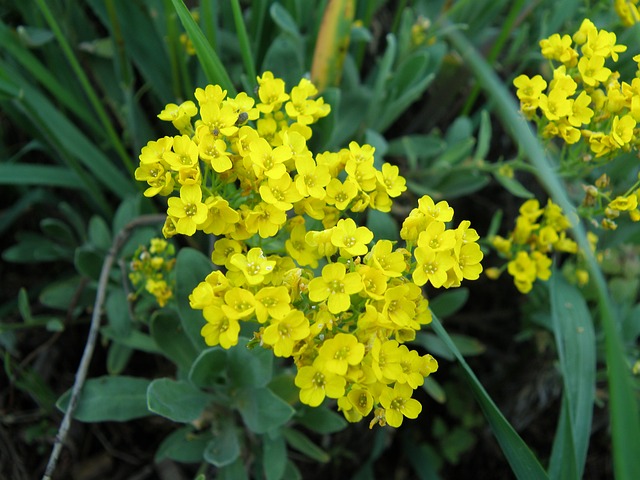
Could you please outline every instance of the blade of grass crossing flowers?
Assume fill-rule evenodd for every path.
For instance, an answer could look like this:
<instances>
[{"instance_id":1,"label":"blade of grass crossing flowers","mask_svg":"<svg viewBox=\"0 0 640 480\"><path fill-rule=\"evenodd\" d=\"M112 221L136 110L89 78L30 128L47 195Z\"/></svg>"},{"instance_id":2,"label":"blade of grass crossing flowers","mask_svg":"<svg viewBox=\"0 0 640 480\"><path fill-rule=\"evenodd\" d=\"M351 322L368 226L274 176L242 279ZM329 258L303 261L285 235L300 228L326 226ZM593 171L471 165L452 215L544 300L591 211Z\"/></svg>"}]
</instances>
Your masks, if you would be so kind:
<instances>
[{"instance_id":1,"label":"blade of grass crossing flowers","mask_svg":"<svg viewBox=\"0 0 640 480\"><path fill-rule=\"evenodd\" d=\"M315 47L311 71L311 80L321 92L327 87L339 85L343 64L350 40L350 34L355 8L355 0L330 0L325 10Z\"/></svg>"},{"instance_id":2,"label":"blade of grass crossing flowers","mask_svg":"<svg viewBox=\"0 0 640 480\"><path fill-rule=\"evenodd\" d=\"M251 88L252 92L257 85L255 66L250 44L240 5L239 0L231 0L231 4L238 41L245 70L249 78L249 84Z\"/></svg>"},{"instance_id":3,"label":"blade of grass crossing flowers","mask_svg":"<svg viewBox=\"0 0 640 480\"><path fill-rule=\"evenodd\" d=\"M596 359L595 334L590 314L585 301L578 289L567 282L556 269L548 282L551 296L551 318L564 382L563 403L564 415L561 415L558 428L565 431L555 438L550 470L551 478L565 479L570 478L562 469L567 463L572 463L577 478L582 478L590 437L595 391ZM566 455L566 451L572 451L571 457ZM568 423L568 429L561 423Z\"/></svg>"},{"instance_id":4,"label":"blade of grass crossing flowers","mask_svg":"<svg viewBox=\"0 0 640 480\"><path fill-rule=\"evenodd\" d=\"M464 359L457 347L436 316L432 315L432 328L438 336L454 355L462 368L464 376L469 383L476 399L513 471L517 478L529 480L547 479L548 476L533 453L500 411Z\"/></svg>"},{"instance_id":5,"label":"blade of grass crossing flowers","mask_svg":"<svg viewBox=\"0 0 640 480\"><path fill-rule=\"evenodd\" d=\"M631 383L630 372L623 354L624 350L616 325L616 316L604 277L592 251L583 226L580 222L573 222L572 228L573 234L586 259L588 269L596 289L598 307L605 338L605 354L609 387L611 428L613 443L614 473L617 479L627 480L637 480L640 476L640 415L637 401ZM454 29L450 29L445 33L448 39L464 60L490 98L494 101L496 112L505 128L536 169L538 180L545 188L553 200L570 218L575 216L575 208L571 203L560 179L552 168L540 143L525 120L520 113L513 97L483 57L479 54L462 33Z\"/></svg>"},{"instance_id":6,"label":"blade of grass crossing flowers","mask_svg":"<svg viewBox=\"0 0 640 480\"><path fill-rule=\"evenodd\" d=\"M131 159L118 135L115 130L108 115L83 69L64 35L60 26L45 0L36 0L38 6L45 19L55 36L66 58L79 81L97 115L104 129L106 135L111 145L117 153L124 165L132 176L135 168Z\"/></svg>"},{"instance_id":7,"label":"blade of grass crossing flowers","mask_svg":"<svg viewBox=\"0 0 640 480\"><path fill-rule=\"evenodd\" d=\"M212 83L217 84L227 91L230 96L235 96L237 93L229 76L224 66L213 48L193 18L182 0L171 0L181 22L193 44L197 56L201 64L208 81Z\"/></svg>"}]
</instances>

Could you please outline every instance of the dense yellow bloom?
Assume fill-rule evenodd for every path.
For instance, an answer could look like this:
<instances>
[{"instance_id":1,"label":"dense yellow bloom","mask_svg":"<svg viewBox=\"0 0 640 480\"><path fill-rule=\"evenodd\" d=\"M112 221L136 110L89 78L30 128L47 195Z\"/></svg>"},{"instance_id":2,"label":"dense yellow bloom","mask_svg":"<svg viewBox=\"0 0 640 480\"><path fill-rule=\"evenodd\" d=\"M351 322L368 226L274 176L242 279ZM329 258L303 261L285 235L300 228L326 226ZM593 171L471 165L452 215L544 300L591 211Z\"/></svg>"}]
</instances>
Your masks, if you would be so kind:
<instances>
[{"instance_id":1,"label":"dense yellow bloom","mask_svg":"<svg viewBox=\"0 0 640 480\"><path fill-rule=\"evenodd\" d=\"M276 262L267 259L261 248L252 248L246 255L239 253L233 254L230 260L230 264L242 272L246 280L249 285L257 285L265 281L265 277L271 273L274 267Z\"/></svg>"},{"instance_id":2,"label":"dense yellow bloom","mask_svg":"<svg viewBox=\"0 0 640 480\"><path fill-rule=\"evenodd\" d=\"M344 377L328 372L322 371L314 365L309 366L304 366L299 369L295 379L295 384L300 390L299 396L301 402L310 406L319 406L326 396L333 398L339 398L343 396L346 383Z\"/></svg>"},{"instance_id":3,"label":"dense yellow bloom","mask_svg":"<svg viewBox=\"0 0 640 480\"><path fill-rule=\"evenodd\" d=\"M339 333L334 337L327 340L323 343L319 350L319 356L317 361L323 370L340 375L345 375L349 365L358 365L364 357L365 349L364 345L358 342L357 338L351 334Z\"/></svg>"}]
</instances>

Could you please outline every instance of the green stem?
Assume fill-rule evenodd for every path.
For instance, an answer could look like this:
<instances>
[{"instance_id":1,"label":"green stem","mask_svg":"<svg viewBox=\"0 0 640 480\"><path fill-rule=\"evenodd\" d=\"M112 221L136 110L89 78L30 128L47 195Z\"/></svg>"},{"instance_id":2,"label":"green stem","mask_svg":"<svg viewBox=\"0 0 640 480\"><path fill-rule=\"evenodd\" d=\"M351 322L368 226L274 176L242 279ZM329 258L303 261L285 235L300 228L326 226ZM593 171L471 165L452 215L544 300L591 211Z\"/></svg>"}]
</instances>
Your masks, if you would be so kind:
<instances>
[{"instance_id":1,"label":"green stem","mask_svg":"<svg viewBox=\"0 0 640 480\"><path fill-rule=\"evenodd\" d=\"M99 119L105 130L106 135L132 177L135 169L131 159L113 126L95 91L64 35L62 31L45 0L36 0L39 8L45 19L55 36L67 60L70 64L72 69L80 82L83 89L94 109Z\"/></svg>"}]
</instances>

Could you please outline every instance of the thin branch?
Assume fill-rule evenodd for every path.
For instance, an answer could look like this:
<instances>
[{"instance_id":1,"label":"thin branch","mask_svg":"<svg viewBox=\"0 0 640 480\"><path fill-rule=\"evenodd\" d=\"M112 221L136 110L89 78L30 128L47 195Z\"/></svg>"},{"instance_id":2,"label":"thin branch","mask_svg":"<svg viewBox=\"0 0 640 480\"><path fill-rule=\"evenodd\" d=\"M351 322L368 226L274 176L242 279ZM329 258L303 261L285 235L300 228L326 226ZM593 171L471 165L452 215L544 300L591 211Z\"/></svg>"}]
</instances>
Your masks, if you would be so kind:
<instances>
[{"instance_id":1,"label":"thin branch","mask_svg":"<svg viewBox=\"0 0 640 480\"><path fill-rule=\"evenodd\" d=\"M163 213L156 215L144 215L130 222L117 234L103 263L99 279L96 297L93 310L90 329L86 344L76 375L69 403L55 439L53 449L42 480L51 480L70 426L72 417L77 405L82 388L85 382L89 366L98 336L103 305L109 280L109 275L118 253L134 229L143 226L164 222L166 217Z\"/></svg>"}]
</instances>

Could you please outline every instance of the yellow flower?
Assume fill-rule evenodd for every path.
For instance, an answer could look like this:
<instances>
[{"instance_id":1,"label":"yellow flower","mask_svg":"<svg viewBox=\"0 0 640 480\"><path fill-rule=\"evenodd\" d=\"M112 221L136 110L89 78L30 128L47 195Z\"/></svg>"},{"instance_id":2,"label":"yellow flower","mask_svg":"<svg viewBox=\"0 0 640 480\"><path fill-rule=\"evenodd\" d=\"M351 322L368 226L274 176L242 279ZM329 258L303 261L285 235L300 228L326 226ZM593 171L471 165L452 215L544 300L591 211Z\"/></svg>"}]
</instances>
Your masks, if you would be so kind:
<instances>
[{"instance_id":1,"label":"yellow flower","mask_svg":"<svg viewBox=\"0 0 640 480\"><path fill-rule=\"evenodd\" d=\"M565 90L558 88L553 88L548 95L542 94L539 101L539 106L545 116L549 120L557 120L570 114L571 112L571 102L567 97L567 93Z\"/></svg>"},{"instance_id":2,"label":"yellow flower","mask_svg":"<svg viewBox=\"0 0 640 480\"><path fill-rule=\"evenodd\" d=\"M201 229L207 234L222 235L232 232L240 219L238 212L231 208L228 202L222 197L217 195L208 197L205 201L208 211L207 221L202 225Z\"/></svg>"},{"instance_id":3,"label":"yellow flower","mask_svg":"<svg viewBox=\"0 0 640 480\"><path fill-rule=\"evenodd\" d=\"M225 172L231 169L233 165L230 157L230 153L226 151L227 145L222 139L214 137L210 132L204 132L199 139L198 149L200 157L213 168L216 172L220 173Z\"/></svg>"},{"instance_id":4,"label":"yellow flower","mask_svg":"<svg viewBox=\"0 0 640 480\"><path fill-rule=\"evenodd\" d=\"M552 60L556 60L570 66L574 65L578 54L571 46L572 42L571 36L567 35L560 36L559 34L555 33L548 38L540 41L541 52L544 57Z\"/></svg>"},{"instance_id":5,"label":"yellow flower","mask_svg":"<svg viewBox=\"0 0 640 480\"><path fill-rule=\"evenodd\" d=\"M233 254L230 260L230 264L235 267L243 273L245 278L249 285L257 285L265 281L265 277L271 273L274 267L276 262L274 261L267 260L261 248L256 247L249 250L246 256L240 253Z\"/></svg>"},{"instance_id":6,"label":"yellow flower","mask_svg":"<svg viewBox=\"0 0 640 480\"><path fill-rule=\"evenodd\" d=\"M388 240L380 240L375 243L370 252L365 258L365 263L381 271L386 277L400 277L407 268L407 264L404 257L403 253L399 251L393 251L393 243Z\"/></svg>"},{"instance_id":7,"label":"yellow flower","mask_svg":"<svg viewBox=\"0 0 640 480\"><path fill-rule=\"evenodd\" d=\"M589 124L594 113L594 112L589 106L591 102L591 97L584 91L582 91L572 104L572 111L568 118L569 123L574 127L578 127L584 124Z\"/></svg>"},{"instance_id":8,"label":"yellow flower","mask_svg":"<svg viewBox=\"0 0 640 480\"><path fill-rule=\"evenodd\" d=\"M322 371L315 365L304 366L299 369L295 379L295 384L300 390L299 397L301 402L307 405L314 407L319 406L326 396L333 398L341 398L344 394L346 380L341 376L328 372Z\"/></svg>"},{"instance_id":9,"label":"yellow flower","mask_svg":"<svg viewBox=\"0 0 640 480\"><path fill-rule=\"evenodd\" d=\"M289 255L301 266L310 266L315 269L318 265L318 259L321 257L318 253L317 249L312 247L305 239L307 233L304 224L300 224L295 226L292 230L289 239L285 241L285 247Z\"/></svg>"},{"instance_id":10,"label":"yellow flower","mask_svg":"<svg viewBox=\"0 0 640 480\"><path fill-rule=\"evenodd\" d=\"M315 278L309 282L308 292L310 300L314 302L321 302L328 299L328 308L330 312L336 314L348 310L351 304L350 295L360 292L363 287L362 280L360 276L357 272L347 273L345 265L340 263L332 263L323 267L322 272L322 276Z\"/></svg>"},{"instance_id":11,"label":"yellow flower","mask_svg":"<svg viewBox=\"0 0 640 480\"><path fill-rule=\"evenodd\" d=\"M285 317L291 309L291 299L286 287L281 285L276 287L271 286L262 288L255 294L256 304L256 317L260 323L266 322L268 318L272 318L277 319Z\"/></svg>"},{"instance_id":12,"label":"yellow flower","mask_svg":"<svg viewBox=\"0 0 640 480\"><path fill-rule=\"evenodd\" d=\"M310 157L301 157L295 159L295 164L297 172L295 179L296 186L300 194L304 196L309 196L321 200L325 198L326 194L324 188L327 186L331 179L327 165L316 165L316 162Z\"/></svg>"},{"instance_id":13,"label":"yellow flower","mask_svg":"<svg viewBox=\"0 0 640 480\"><path fill-rule=\"evenodd\" d=\"M618 147L622 147L630 142L633 137L634 130L636 123L632 116L627 114L620 118L616 115L613 119L610 136Z\"/></svg>"},{"instance_id":14,"label":"yellow flower","mask_svg":"<svg viewBox=\"0 0 640 480\"><path fill-rule=\"evenodd\" d=\"M426 247L417 247L414 252L417 264L412 276L414 283L419 286L422 286L429 282L436 288L443 286L447 279L447 271L454 266L455 261L450 252L438 252Z\"/></svg>"},{"instance_id":15,"label":"yellow flower","mask_svg":"<svg viewBox=\"0 0 640 480\"><path fill-rule=\"evenodd\" d=\"M173 146L173 151L164 151L163 158L170 166L173 171L180 171L181 169L198 167L198 146L188 135L183 135L174 137Z\"/></svg>"},{"instance_id":16,"label":"yellow flower","mask_svg":"<svg viewBox=\"0 0 640 480\"><path fill-rule=\"evenodd\" d=\"M356 196L358 192L357 184L353 181L348 179L343 183L338 178L332 178L326 188L326 195L325 200L329 205L333 205L340 210L345 210L349 204Z\"/></svg>"},{"instance_id":17,"label":"yellow flower","mask_svg":"<svg viewBox=\"0 0 640 480\"><path fill-rule=\"evenodd\" d=\"M427 226L426 230L420 233L418 239L417 243L419 247L430 249L437 252L446 251L455 247L456 243L456 235L454 230L447 230L444 222L434 221Z\"/></svg>"},{"instance_id":18,"label":"yellow flower","mask_svg":"<svg viewBox=\"0 0 640 480\"><path fill-rule=\"evenodd\" d=\"M285 83L282 79L274 77L272 72L267 71L263 73L262 77L258 76L257 81L259 86L258 90L258 94L260 101L255 107L262 113L270 113L279 110L284 102L290 99L289 95L285 93Z\"/></svg>"},{"instance_id":19,"label":"yellow flower","mask_svg":"<svg viewBox=\"0 0 640 480\"><path fill-rule=\"evenodd\" d=\"M538 102L540 96L547 86L547 82L543 79L541 75L536 75L531 78L523 74L515 78L513 82L514 85L517 89L516 94L519 99L527 103L533 109L537 108Z\"/></svg>"},{"instance_id":20,"label":"yellow flower","mask_svg":"<svg viewBox=\"0 0 640 480\"><path fill-rule=\"evenodd\" d=\"M349 257L361 255L365 255L368 251L368 245L373 238L373 233L367 227L361 226L359 228L351 218L339 220L337 225L333 228L331 236L331 243L336 247L340 248L341 256L345 257Z\"/></svg>"},{"instance_id":21,"label":"yellow flower","mask_svg":"<svg viewBox=\"0 0 640 480\"><path fill-rule=\"evenodd\" d=\"M171 121L174 127L182 133L186 133L191 127L191 118L197 114L197 109L195 105L192 101L186 101L179 105L171 103L167 104L165 108L158 116L158 118L164 121Z\"/></svg>"},{"instance_id":22,"label":"yellow flower","mask_svg":"<svg viewBox=\"0 0 640 480\"><path fill-rule=\"evenodd\" d=\"M399 427L402 423L404 417L415 419L419 415L422 410L422 406L419 401L412 398L413 389L407 384L396 383L393 389L385 386L380 396L380 403L386 409L384 414L387 424L393 427Z\"/></svg>"},{"instance_id":23,"label":"yellow flower","mask_svg":"<svg viewBox=\"0 0 640 480\"><path fill-rule=\"evenodd\" d=\"M316 360L323 370L340 375L346 375L349 365L358 365L362 360L364 356L365 348L363 344L359 343L356 337L352 334L338 333L335 337L325 340L318 352L320 357Z\"/></svg>"},{"instance_id":24,"label":"yellow flower","mask_svg":"<svg viewBox=\"0 0 640 480\"><path fill-rule=\"evenodd\" d=\"M255 206L253 210L248 213L245 221L245 225L248 231L253 234L257 232L262 238L267 238L275 236L278 231L287 221L287 213L274 205L262 202Z\"/></svg>"},{"instance_id":25,"label":"yellow flower","mask_svg":"<svg viewBox=\"0 0 640 480\"><path fill-rule=\"evenodd\" d=\"M509 262L507 267L509 274L513 276L515 284L518 289L521 293L527 293L531 290L532 285L536 278L536 265L534 261L532 261L527 252L519 251L515 259Z\"/></svg>"},{"instance_id":26,"label":"yellow flower","mask_svg":"<svg viewBox=\"0 0 640 480\"><path fill-rule=\"evenodd\" d=\"M361 275L363 286L363 291L366 296L378 300L382 299L387 286L387 276L379 269L371 267L367 265L359 265L357 271Z\"/></svg>"},{"instance_id":27,"label":"yellow flower","mask_svg":"<svg viewBox=\"0 0 640 480\"><path fill-rule=\"evenodd\" d=\"M638 199L636 195L631 195L627 196L619 196L609 203L609 208L620 211L630 211L636 209L638 206Z\"/></svg>"},{"instance_id":28,"label":"yellow flower","mask_svg":"<svg viewBox=\"0 0 640 480\"><path fill-rule=\"evenodd\" d=\"M310 334L309 322L302 311L298 310L290 310L284 317L274 319L272 322L264 331L261 338L264 343L273 347L275 355L279 357L291 357L294 346L296 342L305 338Z\"/></svg>"},{"instance_id":29,"label":"yellow flower","mask_svg":"<svg viewBox=\"0 0 640 480\"><path fill-rule=\"evenodd\" d=\"M212 102L208 102L201 106L200 112L202 123L196 130L196 134L200 139L206 131L211 134L217 139L221 134L228 137L235 134L238 130L236 123L238 116L231 105L227 104L219 104Z\"/></svg>"},{"instance_id":30,"label":"yellow flower","mask_svg":"<svg viewBox=\"0 0 640 480\"><path fill-rule=\"evenodd\" d=\"M604 68L605 58L599 55L595 55L591 57L582 57L578 63L578 69L585 84L592 87L596 87L600 82L606 82L611 74L611 70L605 67Z\"/></svg>"},{"instance_id":31,"label":"yellow flower","mask_svg":"<svg viewBox=\"0 0 640 480\"><path fill-rule=\"evenodd\" d=\"M291 150L284 146L279 146L273 149L264 138L258 138L250 143L249 147L250 151L249 158L252 164L256 177L260 179L266 176L273 179L278 179L288 173L284 162L291 158Z\"/></svg>"},{"instance_id":32,"label":"yellow flower","mask_svg":"<svg viewBox=\"0 0 640 480\"><path fill-rule=\"evenodd\" d=\"M178 233L190 236L194 234L198 226L202 225L207 220L208 212L208 208L202 201L202 192L199 185L190 185L180 187L180 198L172 197L168 199L168 215L177 219L175 228Z\"/></svg>"},{"instance_id":33,"label":"yellow flower","mask_svg":"<svg viewBox=\"0 0 640 480\"><path fill-rule=\"evenodd\" d=\"M220 345L223 349L228 349L238 343L238 338L240 326L237 320L226 317L219 306L210 306L204 308L203 315L207 323L201 328L201 334L204 338L206 345L213 346Z\"/></svg>"},{"instance_id":34,"label":"yellow flower","mask_svg":"<svg viewBox=\"0 0 640 480\"><path fill-rule=\"evenodd\" d=\"M230 289L225 293L224 298L225 303L221 305L222 312L230 319L239 320L248 318L254 314L256 306L256 301L253 294L250 291L243 288L235 287Z\"/></svg>"},{"instance_id":35,"label":"yellow flower","mask_svg":"<svg viewBox=\"0 0 640 480\"><path fill-rule=\"evenodd\" d=\"M259 186L259 194L265 203L270 204L283 211L287 211L293 208L293 203L302 199L302 196L296 187L288 173L285 172L280 178L269 178Z\"/></svg>"}]
</instances>

